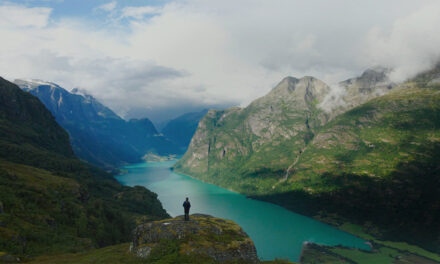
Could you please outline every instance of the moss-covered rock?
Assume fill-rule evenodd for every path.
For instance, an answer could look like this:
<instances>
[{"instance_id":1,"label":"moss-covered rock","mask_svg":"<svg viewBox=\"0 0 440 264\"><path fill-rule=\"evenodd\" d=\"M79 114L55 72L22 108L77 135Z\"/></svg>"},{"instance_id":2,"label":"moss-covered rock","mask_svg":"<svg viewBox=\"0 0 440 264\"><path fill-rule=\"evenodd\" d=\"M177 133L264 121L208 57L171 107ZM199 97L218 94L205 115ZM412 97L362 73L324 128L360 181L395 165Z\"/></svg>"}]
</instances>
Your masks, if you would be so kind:
<instances>
[{"instance_id":1,"label":"moss-covered rock","mask_svg":"<svg viewBox=\"0 0 440 264\"><path fill-rule=\"evenodd\" d=\"M192 214L189 221L184 221L183 217L179 216L175 218L146 223L138 226L133 232L133 241L130 247L130 251L139 257L146 258L166 258L168 254L174 254L186 256L200 256L200 260L204 259L206 263L219 262L259 263L255 247L252 241L244 231L238 225L231 221L200 214Z\"/></svg>"}]
</instances>

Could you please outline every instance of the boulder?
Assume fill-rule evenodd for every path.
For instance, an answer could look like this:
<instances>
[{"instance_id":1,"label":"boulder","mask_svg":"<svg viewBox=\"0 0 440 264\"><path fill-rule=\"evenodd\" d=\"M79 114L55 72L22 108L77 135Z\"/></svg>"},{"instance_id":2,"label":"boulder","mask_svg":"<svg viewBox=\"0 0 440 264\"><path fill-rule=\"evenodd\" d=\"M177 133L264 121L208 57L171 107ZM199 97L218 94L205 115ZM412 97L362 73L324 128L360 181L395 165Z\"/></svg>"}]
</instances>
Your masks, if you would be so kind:
<instances>
[{"instance_id":1,"label":"boulder","mask_svg":"<svg viewBox=\"0 0 440 264\"><path fill-rule=\"evenodd\" d=\"M231 221L200 214L194 214L190 216L190 221L184 221L183 215L175 218L146 223L138 226L133 232L133 240L129 251L141 258L148 258L158 243L165 241L178 241L179 247L179 254L191 255L191 254L207 256L217 262L259 263L255 247L252 241L240 226Z\"/></svg>"}]
</instances>

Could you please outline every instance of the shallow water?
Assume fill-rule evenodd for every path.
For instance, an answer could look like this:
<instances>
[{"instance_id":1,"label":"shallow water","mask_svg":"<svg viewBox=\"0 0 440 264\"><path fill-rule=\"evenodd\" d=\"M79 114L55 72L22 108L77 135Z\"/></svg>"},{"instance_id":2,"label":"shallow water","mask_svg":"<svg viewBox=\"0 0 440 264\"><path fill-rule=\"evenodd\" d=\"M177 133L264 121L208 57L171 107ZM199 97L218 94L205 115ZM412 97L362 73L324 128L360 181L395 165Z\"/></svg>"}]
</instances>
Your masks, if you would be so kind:
<instances>
[{"instance_id":1,"label":"shallow water","mask_svg":"<svg viewBox=\"0 0 440 264\"><path fill-rule=\"evenodd\" d=\"M172 217L183 214L182 204L185 197L189 197L192 206L191 213L199 213L208 214L218 217L233 220L242 227L255 243L258 255L263 260L272 260L276 258L287 258L292 261L298 261L299 259L303 242L308 241L326 245L338 245L369 250L370 248L363 240L352 235L310 218L292 212L273 204L246 198L244 195L238 194L211 184L204 183L191 177L174 173L169 169L176 161L168 161L164 162L143 163L122 167L127 173L116 176L116 179L124 185L133 186L137 185L144 186L156 193L163 206Z\"/></svg>"}]
</instances>

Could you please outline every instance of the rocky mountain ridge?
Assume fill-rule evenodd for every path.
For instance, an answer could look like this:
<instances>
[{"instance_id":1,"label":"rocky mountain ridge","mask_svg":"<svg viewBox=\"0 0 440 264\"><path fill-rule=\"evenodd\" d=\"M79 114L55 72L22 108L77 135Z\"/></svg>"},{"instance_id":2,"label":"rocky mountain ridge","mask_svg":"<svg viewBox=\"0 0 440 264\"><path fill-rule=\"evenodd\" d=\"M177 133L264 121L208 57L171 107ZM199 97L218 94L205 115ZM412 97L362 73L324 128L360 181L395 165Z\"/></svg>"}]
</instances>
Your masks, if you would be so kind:
<instances>
[{"instance_id":1,"label":"rocky mountain ridge","mask_svg":"<svg viewBox=\"0 0 440 264\"><path fill-rule=\"evenodd\" d=\"M214 167L231 167L238 158L241 169L247 170L251 173L268 169L277 170L279 174L284 174L315 135L317 129L325 124L335 116L337 112L346 109L347 105L339 105L330 111L323 109L322 104L329 104L328 98L332 96L332 88L323 82L313 77L305 77L299 79L292 77L286 77L266 95L253 101L245 108L235 107L221 111L211 110L201 121L186 154L176 166L190 167L194 172L201 173L207 172L210 165L207 160L209 155L215 155L218 162L211 163ZM389 83L387 90L381 91L388 80L385 73L368 69L361 77L345 81L345 99L359 98L351 103L356 105L390 90L395 86ZM268 156L263 153L277 147L280 152L280 156Z\"/></svg>"},{"instance_id":2,"label":"rocky mountain ridge","mask_svg":"<svg viewBox=\"0 0 440 264\"><path fill-rule=\"evenodd\" d=\"M0 78L0 262L8 260L27 259L37 256L82 251L128 241L137 220L156 220L168 217L156 195L143 187L138 186L133 188L121 185L109 174L76 158L69 143L69 135L56 121L49 111L38 98L29 93L23 91L16 85Z\"/></svg>"},{"instance_id":3,"label":"rocky mountain ridge","mask_svg":"<svg viewBox=\"0 0 440 264\"><path fill-rule=\"evenodd\" d=\"M134 119L126 121L121 118L110 109L102 104L96 99L86 92L79 89L74 89L70 92L56 84L39 80L21 80L19 79L14 81L20 88L38 97L51 112L54 116L59 124L68 131L73 149L76 155L84 160L105 168L113 168L125 163L140 162L142 158L145 154L152 153L160 155L168 155L178 152L178 147L164 137L159 134L151 121L147 118L138 120Z\"/></svg>"},{"instance_id":4,"label":"rocky mountain ridge","mask_svg":"<svg viewBox=\"0 0 440 264\"><path fill-rule=\"evenodd\" d=\"M208 110L204 108L204 110L198 112L194 112L186 113L171 120L166 123L161 132L165 137L179 146L181 150L181 154L185 152L197 128L199 122L202 117L206 114Z\"/></svg>"},{"instance_id":5,"label":"rocky mountain ridge","mask_svg":"<svg viewBox=\"0 0 440 264\"><path fill-rule=\"evenodd\" d=\"M331 87L312 77L297 78L287 77L266 95L254 101L246 108L232 108L221 111L209 111L201 121L188 150L174 167L176 171L265 200L279 204L294 211L313 216L334 213L361 224L370 221L383 228L383 236L393 236L434 250L437 246L434 233L423 227L438 225L431 221L438 218L436 211L438 200L435 196L438 185L436 178L438 167L434 161L440 152L437 145L439 121L438 114L440 102L438 85L433 84L437 69L400 84L394 84L387 78L386 71L368 70L359 77L342 82L341 86L344 90L340 98L350 103L338 104L329 111L321 106L333 92ZM425 215L424 223L415 224L416 215ZM415 206L422 201L424 206ZM388 213L380 212L380 207ZM412 198L406 197L409 192Z\"/></svg>"}]
</instances>

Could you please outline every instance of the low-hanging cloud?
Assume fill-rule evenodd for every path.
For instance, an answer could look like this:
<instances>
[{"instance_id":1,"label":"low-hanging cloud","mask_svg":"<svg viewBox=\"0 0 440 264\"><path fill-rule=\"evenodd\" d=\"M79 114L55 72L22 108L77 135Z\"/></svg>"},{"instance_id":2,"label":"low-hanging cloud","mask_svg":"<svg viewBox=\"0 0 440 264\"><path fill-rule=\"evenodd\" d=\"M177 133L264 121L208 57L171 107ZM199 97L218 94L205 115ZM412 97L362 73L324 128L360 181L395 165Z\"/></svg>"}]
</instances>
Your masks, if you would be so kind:
<instances>
[{"instance_id":1,"label":"low-hanging cloud","mask_svg":"<svg viewBox=\"0 0 440 264\"><path fill-rule=\"evenodd\" d=\"M96 5L96 16L109 16L108 25L103 25L83 17L62 17L56 20L51 19L52 9L0 2L0 74L9 79L20 78L36 78L55 82L68 89L76 87L84 88L120 114L130 113L132 109L146 109L146 114L154 114L155 109L165 109L170 106L185 109L190 105L202 107L237 104L244 106L256 98L265 94L286 75L301 77L309 74L325 81L331 85L359 74L368 67L379 65L392 68L392 80L402 80L430 67L439 60L440 34L440 3L435 0L391 0L387 1L315 0L310 1L290 0L265 1L261 0L211 0L170 1L160 6L128 6L121 1L110 1L104 5Z\"/></svg>"},{"instance_id":2,"label":"low-hanging cloud","mask_svg":"<svg viewBox=\"0 0 440 264\"><path fill-rule=\"evenodd\" d=\"M393 24L390 31L380 27L374 27L368 32L365 43L366 51L366 63L369 64L386 66L392 70L390 77L393 81L400 82L415 76L417 73L428 70L440 61L440 1L434 1L416 10L409 15L398 19Z\"/></svg>"}]
</instances>

